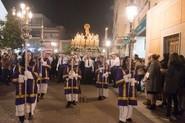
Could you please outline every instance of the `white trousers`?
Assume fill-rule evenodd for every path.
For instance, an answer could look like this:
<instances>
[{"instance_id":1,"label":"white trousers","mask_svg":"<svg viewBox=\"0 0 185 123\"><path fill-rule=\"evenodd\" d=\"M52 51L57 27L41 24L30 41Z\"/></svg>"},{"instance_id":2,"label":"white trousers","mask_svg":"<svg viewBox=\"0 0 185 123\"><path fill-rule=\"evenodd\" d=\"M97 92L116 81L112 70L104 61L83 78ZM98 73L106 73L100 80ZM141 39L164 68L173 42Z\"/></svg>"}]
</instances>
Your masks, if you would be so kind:
<instances>
[{"instance_id":1,"label":"white trousers","mask_svg":"<svg viewBox=\"0 0 185 123\"><path fill-rule=\"evenodd\" d=\"M66 100L70 102L74 101L77 102L78 102L78 94L66 94Z\"/></svg>"},{"instance_id":2,"label":"white trousers","mask_svg":"<svg viewBox=\"0 0 185 123\"><path fill-rule=\"evenodd\" d=\"M26 104L16 105L16 116L24 116L26 112L27 113L32 113L30 114L34 115L35 107L36 109L37 100L35 100L35 102L31 104L28 104L24 105Z\"/></svg>"},{"instance_id":3,"label":"white trousers","mask_svg":"<svg viewBox=\"0 0 185 123\"><path fill-rule=\"evenodd\" d=\"M99 88L97 88L97 93L98 97L101 96L108 97L109 94L107 93L109 93L109 89Z\"/></svg>"},{"instance_id":4,"label":"white trousers","mask_svg":"<svg viewBox=\"0 0 185 123\"><path fill-rule=\"evenodd\" d=\"M41 83L40 86L40 93L46 94L48 89L48 84L46 83Z\"/></svg>"},{"instance_id":5,"label":"white trousers","mask_svg":"<svg viewBox=\"0 0 185 123\"><path fill-rule=\"evenodd\" d=\"M39 95L41 92L41 84L37 84L37 91Z\"/></svg>"},{"instance_id":6,"label":"white trousers","mask_svg":"<svg viewBox=\"0 0 185 123\"><path fill-rule=\"evenodd\" d=\"M123 122L126 122L126 120L132 117L133 111L133 106L129 106L131 105L127 106L119 106L119 120Z\"/></svg>"}]
</instances>

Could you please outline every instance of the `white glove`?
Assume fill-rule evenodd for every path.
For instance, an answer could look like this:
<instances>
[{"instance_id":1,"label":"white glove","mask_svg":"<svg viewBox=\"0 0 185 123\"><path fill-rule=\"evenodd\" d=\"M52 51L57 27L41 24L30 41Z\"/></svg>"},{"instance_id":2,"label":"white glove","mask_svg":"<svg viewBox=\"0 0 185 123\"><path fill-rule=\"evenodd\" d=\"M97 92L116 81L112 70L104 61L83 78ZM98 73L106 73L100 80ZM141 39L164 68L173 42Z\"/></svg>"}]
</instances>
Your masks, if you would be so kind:
<instances>
[{"instance_id":1,"label":"white glove","mask_svg":"<svg viewBox=\"0 0 185 123\"><path fill-rule=\"evenodd\" d=\"M44 60L42 65L45 65L43 66L47 65L47 61L46 63Z\"/></svg>"},{"instance_id":2,"label":"white glove","mask_svg":"<svg viewBox=\"0 0 185 123\"><path fill-rule=\"evenodd\" d=\"M19 75L18 79L18 83L24 83L25 79L25 76L23 75Z\"/></svg>"},{"instance_id":3,"label":"white glove","mask_svg":"<svg viewBox=\"0 0 185 123\"><path fill-rule=\"evenodd\" d=\"M42 73L39 73L39 76L42 77Z\"/></svg>"},{"instance_id":4,"label":"white glove","mask_svg":"<svg viewBox=\"0 0 185 123\"><path fill-rule=\"evenodd\" d=\"M134 78L130 79L131 85L131 86L135 86L136 81L137 82Z\"/></svg>"},{"instance_id":5,"label":"white glove","mask_svg":"<svg viewBox=\"0 0 185 123\"><path fill-rule=\"evenodd\" d=\"M34 79L32 73L29 71L25 71L25 74L26 80L29 79Z\"/></svg>"},{"instance_id":6,"label":"white glove","mask_svg":"<svg viewBox=\"0 0 185 123\"><path fill-rule=\"evenodd\" d=\"M123 77L126 82L129 82L131 77L131 74L126 74L128 75L124 75L124 77Z\"/></svg>"}]
</instances>

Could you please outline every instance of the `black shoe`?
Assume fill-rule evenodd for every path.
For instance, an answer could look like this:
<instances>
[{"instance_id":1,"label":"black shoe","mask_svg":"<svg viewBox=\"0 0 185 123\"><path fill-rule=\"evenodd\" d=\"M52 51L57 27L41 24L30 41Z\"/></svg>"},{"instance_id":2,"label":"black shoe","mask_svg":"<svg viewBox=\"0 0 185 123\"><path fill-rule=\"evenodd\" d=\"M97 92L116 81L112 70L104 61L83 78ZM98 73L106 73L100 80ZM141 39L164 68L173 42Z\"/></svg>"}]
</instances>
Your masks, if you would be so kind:
<instances>
[{"instance_id":1,"label":"black shoe","mask_svg":"<svg viewBox=\"0 0 185 123\"><path fill-rule=\"evenodd\" d=\"M74 101L71 103L74 105L76 105L76 102Z\"/></svg>"},{"instance_id":2,"label":"black shoe","mask_svg":"<svg viewBox=\"0 0 185 123\"><path fill-rule=\"evenodd\" d=\"M107 98L104 96L102 96L103 100Z\"/></svg>"},{"instance_id":3,"label":"black shoe","mask_svg":"<svg viewBox=\"0 0 185 123\"><path fill-rule=\"evenodd\" d=\"M40 97L40 99L44 99L44 94L42 93Z\"/></svg>"},{"instance_id":4,"label":"black shoe","mask_svg":"<svg viewBox=\"0 0 185 123\"><path fill-rule=\"evenodd\" d=\"M19 119L20 123L24 123L25 117L23 116L19 116Z\"/></svg>"},{"instance_id":5,"label":"black shoe","mask_svg":"<svg viewBox=\"0 0 185 123\"><path fill-rule=\"evenodd\" d=\"M40 100L40 99L38 96L37 100L37 104Z\"/></svg>"},{"instance_id":6,"label":"black shoe","mask_svg":"<svg viewBox=\"0 0 185 123\"><path fill-rule=\"evenodd\" d=\"M102 100L100 95L98 98L98 100Z\"/></svg>"},{"instance_id":7,"label":"black shoe","mask_svg":"<svg viewBox=\"0 0 185 123\"><path fill-rule=\"evenodd\" d=\"M29 115L28 120L32 120L33 118L33 116L30 112Z\"/></svg>"},{"instance_id":8,"label":"black shoe","mask_svg":"<svg viewBox=\"0 0 185 123\"><path fill-rule=\"evenodd\" d=\"M177 121L177 117L176 117L172 115L172 116L169 117L169 120L173 122L176 121Z\"/></svg>"},{"instance_id":9,"label":"black shoe","mask_svg":"<svg viewBox=\"0 0 185 123\"><path fill-rule=\"evenodd\" d=\"M147 107L147 108L151 110L155 110L156 109L156 105L151 105Z\"/></svg>"},{"instance_id":10,"label":"black shoe","mask_svg":"<svg viewBox=\"0 0 185 123\"><path fill-rule=\"evenodd\" d=\"M125 123L127 122L120 121L117 123Z\"/></svg>"},{"instance_id":11,"label":"black shoe","mask_svg":"<svg viewBox=\"0 0 185 123\"><path fill-rule=\"evenodd\" d=\"M67 102L66 107L66 108L70 108L71 106L71 102Z\"/></svg>"},{"instance_id":12,"label":"black shoe","mask_svg":"<svg viewBox=\"0 0 185 123\"><path fill-rule=\"evenodd\" d=\"M10 86L10 83L6 83L7 86Z\"/></svg>"},{"instance_id":13,"label":"black shoe","mask_svg":"<svg viewBox=\"0 0 185 123\"><path fill-rule=\"evenodd\" d=\"M185 111L184 109L182 109L179 111L179 115L183 115Z\"/></svg>"},{"instance_id":14,"label":"black shoe","mask_svg":"<svg viewBox=\"0 0 185 123\"><path fill-rule=\"evenodd\" d=\"M171 115L168 113L166 113L166 117L170 117Z\"/></svg>"},{"instance_id":15,"label":"black shoe","mask_svg":"<svg viewBox=\"0 0 185 123\"><path fill-rule=\"evenodd\" d=\"M132 119L130 118L127 119L128 122L132 122Z\"/></svg>"}]
</instances>

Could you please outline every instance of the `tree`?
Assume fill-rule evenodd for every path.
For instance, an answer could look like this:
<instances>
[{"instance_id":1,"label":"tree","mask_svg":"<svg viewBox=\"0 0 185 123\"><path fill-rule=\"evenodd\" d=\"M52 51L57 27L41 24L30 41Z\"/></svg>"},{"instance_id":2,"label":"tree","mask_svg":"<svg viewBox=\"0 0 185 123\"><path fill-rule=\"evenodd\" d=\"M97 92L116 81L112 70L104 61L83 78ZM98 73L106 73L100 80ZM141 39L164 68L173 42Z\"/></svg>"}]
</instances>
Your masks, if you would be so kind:
<instances>
[{"instance_id":1,"label":"tree","mask_svg":"<svg viewBox=\"0 0 185 123\"><path fill-rule=\"evenodd\" d=\"M7 17L7 21L5 22L4 26L2 26L1 36L0 41L0 47L3 48L5 47L14 49L19 48L22 46L23 41L21 37L21 30L19 21L13 16L9 14Z\"/></svg>"}]
</instances>

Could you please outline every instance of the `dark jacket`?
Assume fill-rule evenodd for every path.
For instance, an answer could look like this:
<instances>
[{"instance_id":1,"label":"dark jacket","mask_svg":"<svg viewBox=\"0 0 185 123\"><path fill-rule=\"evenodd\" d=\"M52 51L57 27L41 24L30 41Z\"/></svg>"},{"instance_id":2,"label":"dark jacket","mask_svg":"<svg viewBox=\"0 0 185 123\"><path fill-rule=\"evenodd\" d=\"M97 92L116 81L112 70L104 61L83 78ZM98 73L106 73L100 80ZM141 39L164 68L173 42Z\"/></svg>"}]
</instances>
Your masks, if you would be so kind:
<instances>
[{"instance_id":1,"label":"dark jacket","mask_svg":"<svg viewBox=\"0 0 185 123\"><path fill-rule=\"evenodd\" d=\"M149 77L147 83L147 87L146 85L147 92L157 93L161 91L162 87L161 78L160 68L160 64L157 60L153 60L155 61L152 61L148 69Z\"/></svg>"},{"instance_id":2,"label":"dark jacket","mask_svg":"<svg viewBox=\"0 0 185 123\"><path fill-rule=\"evenodd\" d=\"M183 73L183 68L182 70L181 66L177 65L172 65L174 64L170 65L167 71L164 84L164 92L169 94L173 94L177 93L178 89L180 88L180 84L181 84L183 80L182 81Z\"/></svg>"}]
</instances>

